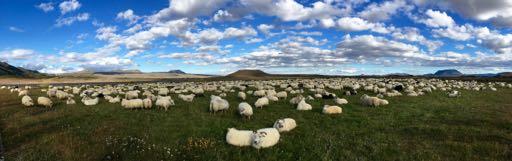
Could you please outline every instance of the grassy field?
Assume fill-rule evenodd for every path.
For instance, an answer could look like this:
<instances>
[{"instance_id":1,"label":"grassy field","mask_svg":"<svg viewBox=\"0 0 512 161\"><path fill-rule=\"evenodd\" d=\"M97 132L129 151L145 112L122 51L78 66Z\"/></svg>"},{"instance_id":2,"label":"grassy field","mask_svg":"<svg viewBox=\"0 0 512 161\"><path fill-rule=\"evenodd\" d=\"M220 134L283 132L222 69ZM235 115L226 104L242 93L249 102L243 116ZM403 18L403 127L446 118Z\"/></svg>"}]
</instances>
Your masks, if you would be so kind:
<instances>
[{"instance_id":1,"label":"grassy field","mask_svg":"<svg viewBox=\"0 0 512 161\"><path fill-rule=\"evenodd\" d=\"M118 104L114 105L104 102L92 107L85 107L77 100L78 105L66 106L62 100L52 109L37 107L26 108L21 105L21 98L4 90L0 90L0 125L6 160L18 160L22 161L41 160L57 161L62 160L228 160L242 160L246 161L259 160L380 160L425 160L429 161L466 160L474 161L485 160L512 160L512 89L500 89L496 92L488 91L462 91L461 98L448 98L444 92L435 92L426 96L388 98L390 105L377 108L364 107L359 104L360 95L346 97L350 104L342 106L344 114L331 116L321 114L321 107L325 104L333 104L332 100L317 100L311 103L315 109L311 111L298 111L285 100L280 100L263 109L256 109L252 120L243 120L236 112L236 107L240 101L233 92L227 98L232 107L225 113L209 114L208 109L209 97L197 97L193 103L186 103L179 100L173 95L176 105L166 112L158 109L144 110L125 110ZM232 127L255 130L272 126L274 121L284 117L291 117L297 121L299 127L288 133L282 133L280 142L272 148L257 150L250 147L240 148L228 145L225 141L226 128ZM31 90L31 96L42 95L36 90ZM250 97L248 102L252 104L256 98Z\"/></svg>"}]
</instances>

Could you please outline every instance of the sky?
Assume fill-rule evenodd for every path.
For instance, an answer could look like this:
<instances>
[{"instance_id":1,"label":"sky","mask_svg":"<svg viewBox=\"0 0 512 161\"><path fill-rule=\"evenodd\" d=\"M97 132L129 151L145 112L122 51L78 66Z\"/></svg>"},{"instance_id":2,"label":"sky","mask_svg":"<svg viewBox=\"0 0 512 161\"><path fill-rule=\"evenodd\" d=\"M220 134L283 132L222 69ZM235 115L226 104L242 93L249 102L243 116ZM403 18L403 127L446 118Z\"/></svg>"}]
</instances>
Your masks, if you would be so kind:
<instances>
[{"instance_id":1,"label":"sky","mask_svg":"<svg viewBox=\"0 0 512 161\"><path fill-rule=\"evenodd\" d=\"M381 1L359 0L325 0L321 1L299 0L131 0L103 0L99 1L73 0L0 0L0 61L40 72L56 74L83 71L106 71L136 69L145 72L157 72L179 69L189 73L224 75L239 69L259 69L271 73L287 73L345 75L400 73L418 74L432 73L441 69L456 69L465 73L498 73L512 70L512 0L391 0Z\"/></svg>"}]
</instances>

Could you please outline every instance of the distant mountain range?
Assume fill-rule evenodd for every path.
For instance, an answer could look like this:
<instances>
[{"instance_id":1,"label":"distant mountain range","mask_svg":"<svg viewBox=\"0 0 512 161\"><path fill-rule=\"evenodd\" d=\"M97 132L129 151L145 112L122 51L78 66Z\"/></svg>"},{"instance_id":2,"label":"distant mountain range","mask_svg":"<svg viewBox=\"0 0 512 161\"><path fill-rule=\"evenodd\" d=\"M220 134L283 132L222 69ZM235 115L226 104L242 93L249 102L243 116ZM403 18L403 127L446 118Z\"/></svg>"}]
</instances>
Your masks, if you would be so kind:
<instances>
[{"instance_id":1,"label":"distant mountain range","mask_svg":"<svg viewBox=\"0 0 512 161\"><path fill-rule=\"evenodd\" d=\"M19 67L16 67L9 64L5 62L0 62L0 76L8 76L27 77L34 77L45 76L45 74L40 73L37 71L30 70Z\"/></svg>"},{"instance_id":2,"label":"distant mountain range","mask_svg":"<svg viewBox=\"0 0 512 161\"><path fill-rule=\"evenodd\" d=\"M188 74L186 73L181 70L171 70L167 72L169 73L182 74Z\"/></svg>"}]
</instances>

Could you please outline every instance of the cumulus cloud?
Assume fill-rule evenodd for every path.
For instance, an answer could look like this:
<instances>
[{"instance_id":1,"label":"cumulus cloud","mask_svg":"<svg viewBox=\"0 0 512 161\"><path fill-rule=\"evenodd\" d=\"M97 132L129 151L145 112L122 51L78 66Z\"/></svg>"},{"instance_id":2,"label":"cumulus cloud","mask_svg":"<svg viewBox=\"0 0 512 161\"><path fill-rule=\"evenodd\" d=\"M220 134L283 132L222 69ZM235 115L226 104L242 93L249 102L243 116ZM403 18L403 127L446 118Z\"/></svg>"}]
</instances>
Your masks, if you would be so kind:
<instances>
[{"instance_id":1,"label":"cumulus cloud","mask_svg":"<svg viewBox=\"0 0 512 161\"><path fill-rule=\"evenodd\" d=\"M428 26L433 27L451 27L455 25L455 21L449 16L444 12L429 10L431 9L427 10L426 14L429 18L423 20L419 20L424 23Z\"/></svg>"},{"instance_id":2,"label":"cumulus cloud","mask_svg":"<svg viewBox=\"0 0 512 161\"><path fill-rule=\"evenodd\" d=\"M98 58L82 64L79 66L87 70L96 71L107 72L105 71L121 70L126 69L133 66L134 64L131 59L127 59L115 57L101 57L103 58Z\"/></svg>"},{"instance_id":3,"label":"cumulus cloud","mask_svg":"<svg viewBox=\"0 0 512 161\"><path fill-rule=\"evenodd\" d=\"M129 9L128 10L121 12L118 13L116 18L122 20L126 20L130 23L128 24L133 24L137 22L140 18L140 17L134 14L133 10Z\"/></svg>"},{"instance_id":4,"label":"cumulus cloud","mask_svg":"<svg viewBox=\"0 0 512 161\"><path fill-rule=\"evenodd\" d=\"M345 11L339 8L334 5L334 1L324 1L326 2L319 1L312 4L312 7L306 7L299 3L294 0L279 0L275 1L271 0L241 0L241 4L246 7L250 10L261 14L271 16L275 16L284 21L301 21L315 19L320 19L329 18L335 16L342 15Z\"/></svg>"},{"instance_id":5,"label":"cumulus cloud","mask_svg":"<svg viewBox=\"0 0 512 161\"><path fill-rule=\"evenodd\" d=\"M28 49L11 49L13 50L8 50L0 51L0 58L6 60L23 60L28 59L36 55L36 53L34 50Z\"/></svg>"},{"instance_id":6,"label":"cumulus cloud","mask_svg":"<svg viewBox=\"0 0 512 161\"><path fill-rule=\"evenodd\" d=\"M60 18L56 20L56 22L55 26L59 27L64 26L69 26L73 24L74 22L78 22L87 21L89 19L90 15L89 13L81 13L75 16Z\"/></svg>"},{"instance_id":7,"label":"cumulus cloud","mask_svg":"<svg viewBox=\"0 0 512 161\"><path fill-rule=\"evenodd\" d=\"M373 3L369 5L362 11L358 13L359 16L367 20L374 22L383 21L388 20L400 10L410 11L413 7L413 6L406 4L408 3L404 0L395 0L391 1L386 1L380 4L374 3Z\"/></svg>"},{"instance_id":8,"label":"cumulus cloud","mask_svg":"<svg viewBox=\"0 0 512 161\"><path fill-rule=\"evenodd\" d=\"M178 19L186 17L191 18L199 16L206 16L211 14L216 11L220 8L224 6L229 0L211 0L207 1L199 0L169 0L169 7L161 10L157 13L149 17L149 22L159 22L166 21L174 19Z\"/></svg>"},{"instance_id":9,"label":"cumulus cloud","mask_svg":"<svg viewBox=\"0 0 512 161\"><path fill-rule=\"evenodd\" d=\"M74 11L80 8L81 7L81 3L76 0L70 0L68 1L64 1L59 4L59 7L61 11L61 14L65 14L69 12Z\"/></svg>"},{"instance_id":10,"label":"cumulus cloud","mask_svg":"<svg viewBox=\"0 0 512 161\"><path fill-rule=\"evenodd\" d=\"M47 2L49 3L41 3L38 5L36 5L36 8L40 9L45 12L48 12L54 10L54 7L52 2Z\"/></svg>"}]
</instances>

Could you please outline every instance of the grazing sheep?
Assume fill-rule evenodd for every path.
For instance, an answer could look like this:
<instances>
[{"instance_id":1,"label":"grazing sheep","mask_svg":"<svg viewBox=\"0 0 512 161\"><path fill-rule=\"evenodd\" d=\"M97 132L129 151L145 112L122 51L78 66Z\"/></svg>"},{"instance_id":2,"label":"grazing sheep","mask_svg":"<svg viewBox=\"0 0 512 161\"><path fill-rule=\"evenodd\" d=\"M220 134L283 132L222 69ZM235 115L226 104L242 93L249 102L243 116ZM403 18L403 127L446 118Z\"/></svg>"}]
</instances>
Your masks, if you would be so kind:
<instances>
[{"instance_id":1,"label":"grazing sheep","mask_svg":"<svg viewBox=\"0 0 512 161\"><path fill-rule=\"evenodd\" d=\"M250 104L246 103L247 102L243 102L241 103L240 103L238 107L238 112L239 110L240 115L247 117L249 120L253 114L253 110Z\"/></svg>"},{"instance_id":2,"label":"grazing sheep","mask_svg":"<svg viewBox=\"0 0 512 161\"><path fill-rule=\"evenodd\" d=\"M34 105L33 100L27 95L26 95L22 97L22 104L25 106L29 107Z\"/></svg>"},{"instance_id":3,"label":"grazing sheep","mask_svg":"<svg viewBox=\"0 0 512 161\"><path fill-rule=\"evenodd\" d=\"M166 98L167 97L158 97L157 101L155 103L156 106L162 108L164 108L167 112L167 110L170 106L174 105L174 103L170 97Z\"/></svg>"},{"instance_id":4,"label":"grazing sheep","mask_svg":"<svg viewBox=\"0 0 512 161\"><path fill-rule=\"evenodd\" d=\"M382 105L387 105L389 102L387 100L381 99L377 97L371 97L365 94L366 95L363 95L360 99L363 105L376 107Z\"/></svg>"},{"instance_id":5,"label":"grazing sheep","mask_svg":"<svg viewBox=\"0 0 512 161\"><path fill-rule=\"evenodd\" d=\"M271 101L278 101L279 99L279 98L273 95L268 95L267 98Z\"/></svg>"},{"instance_id":6,"label":"grazing sheep","mask_svg":"<svg viewBox=\"0 0 512 161\"><path fill-rule=\"evenodd\" d=\"M246 100L246 94L243 92L238 92L238 97L243 100Z\"/></svg>"},{"instance_id":7,"label":"grazing sheep","mask_svg":"<svg viewBox=\"0 0 512 161\"><path fill-rule=\"evenodd\" d=\"M167 88L159 88L158 91L158 95L165 96L169 94L169 89Z\"/></svg>"},{"instance_id":8,"label":"grazing sheep","mask_svg":"<svg viewBox=\"0 0 512 161\"><path fill-rule=\"evenodd\" d=\"M288 132L295 128L297 125L295 120L291 118L283 118L285 119L280 119L275 122L273 126L275 128L280 132Z\"/></svg>"},{"instance_id":9,"label":"grazing sheep","mask_svg":"<svg viewBox=\"0 0 512 161\"><path fill-rule=\"evenodd\" d=\"M287 92L285 91L280 91L282 92L278 92L276 95L276 97L286 99L287 97Z\"/></svg>"},{"instance_id":10,"label":"grazing sheep","mask_svg":"<svg viewBox=\"0 0 512 161\"><path fill-rule=\"evenodd\" d=\"M128 91L127 93L126 91L125 98L125 99L129 99L127 100L132 99L137 99L138 97L138 95L139 91Z\"/></svg>"},{"instance_id":11,"label":"grazing sheep","mask_svg":"<svg viewBox=\"0 0 512 161\"><path fill-rule=\"evenodd\" d=\"M39 105L50 108L53 107L53 103L49 98L45 97L38 97L37 101L38 105Z\"/></svg>"},{"instance_id":12,"label":"grazing sheep","mask_svg":"<svg viewBox=\"0 0 512 161\"><path fill-rule=\"evenodd\" d=\"M121 101L121 98L119 96L115 96L117 97L108 100L109 103L117 103Z\"/></svg>"},{"instance_id":13,"label":"grazing sheep","mask_svg":"<svg viewBox=\"0 0 512 161\"><path fill-rule=\"evenodd\" d=\"M325 114L338 114L342 113L342 108L338 106L336 106L324 105L322 112Z\"/></svg>"},{"instance_id":14,"label":"grazing sheep","mask_svg":"<svg viewBox=\"0 0 512 161\"><path fill-rule=\"evenodd\" d=\"M303 99L305 98L301 95L299 95L295 97L289 100L291 101L288 101L292 104L296 104L300 103L302 99Z\"/></svg>"},{"instance_id":15,"label":"grazing sheep","mask_svg":"<svg viewBox=\"0 0 512 161\"><path fill-rule=\"evenodd\" d=\"M148 98L147 98L143 100L143 107L148 109L152 107L152 100Z\"/></svg>"},{"instance_id":16,"label":"grazing sheep","mask_svg":"<svg viewBox=\"0 0 512 161\"><path fill-rule=\"evenodd\" d=\"M459 92L455 90L449 93L448 94L449 97L458 97L459 96Z\"/></svg>"},{"instance_id":17,"label":"grazing sheep","mask_svg":"<svg viewBox=\"0 0 512 161\"><path fill-rule=\"evenodd\" d=\"M228 109L229 107L229 102L226 100L221 98L221 97L213 95L211 95L211 98L209 110L214 113L218 111L223 111Z\"/></svg>"},{"instance_id":18,"label":"grazing sheep","mask_svg":"<svg viewBox=\"0 0 512 161\"><path fill-rule=\"evenodd\" d=\"M68 97L68 100L67 98L66 103L67 105L76 104L75 99L74 101L73 97Z\"/></svg>"},{"instance_id":19,"label":"grazing sheep","mask_svg":"<svg viewBox=\"0 0 512 161\"><path fill-rule=\"evenodd\" d=\"M339 105L348 104L348 101L346 99L342 98L335 98L336 105L337 104Z\"/></svg>"},{"instance_id":20,"label":"grazing sheep","mask_svg":"<svg viewBox=\"0 0 512 161\"><path fill-rule=\"evenodd\" d=\"M81 98L83 99L81 100L84 105L89 106L97 105L99 102L99 97L97 97L93 99L88 97L83 97L85 98Z\"/></svg>"},{"instance_id":21,"label":"grazing sheep","mask_svg":"<svg viewBox=\"0 0 512 161\"><path fill-rule=\"evenodd\" d=\"M20 96L24 96L28 95L28 90L23 90L19 92L18 94L19 98Z\"/></svg>"},{"instance_id":22,"label":"grazing sheep","mask_svg":"<svg viewBox=\"0 0 512 161\"><path fill-rule=\"evenodd\" d=\"M195 96L195 94L186 95L180 94L177 96L181 99L186 102L192 102Z\"/></svg>"},{"instance_id":23,"label":"grazing sheep","mask_svg":"<svg viewBox=\"0 0 512 161\"><path fill-rule=\"evenodd\" d=\"M143 103L142 99L131 99L133 100L122 99L121 104L124 108L129 109L143 108Z\"/></svg>"},{"instance_id":24,"label":"grazing sheep","mask_svg":"<svg viewBox=\"0 0 512 161\"><path fill-rule=\"evenodd\" d=\"M263 108L263 106L269 105L269 99L266 97L261 97L263 98L259 98L255 103L255 107L258 108Z\"/></svg>"},{"instance_id":25,"label":"grazing sheep","mask_svg":"<svg viewBox=\"0 0 512 161\"><path fill-rule=\"evenodd\" d=\"M226 140L228 144L240 147L253 145L252 144L252 143L254 132L249 130L238 130L234 128L228 128L228 131L226 135Z\"/></svg>"},{"instance_id":26,"label":"grazing sheep","mask_svg":"<svg viewBox=\"0 0 512 161\"><path fill-rule=\"evenodd\" d=\"M266 95L266 94L265 90L257 90L259 91L254 91L253 95L257 97L262 97Z\"/></svg>"},{"instance_id":27,"label":"grazing sheep","mask_svg":"<svg viewBox=\"0 0 512 161\"><path fill-rule=\"evenodd\" d=\"M298 103L297 108L297 110L302 110L300 111L308 110L312 110L312 106L304 101L306 100L304 99L303 99Z\"/></svg>"},{"instance_id":28,"label":"grazing sheep","mask_svg":"<svg viewBox=\"0 0 512 161\"><path fill-rule=\"evenodd\" d=\"M66 99L70 96L68 96L69 94L63 91L58 90L57 89L56 94L55 96L60 100Z\"/></svg>"},{"instance_id":29,"label":"grazing sheep","mask_svg":"<svg viewBox=\"0 0 512 161\"><path fill-rule=\"evenodd\" d=\"M252 146L257 149L271 147L277 144L280 138L280 136L279 131L275 128L263 128L265 129L260 129L256 131L256 133L252 135Z\"/></svg>"}]
</instances>

